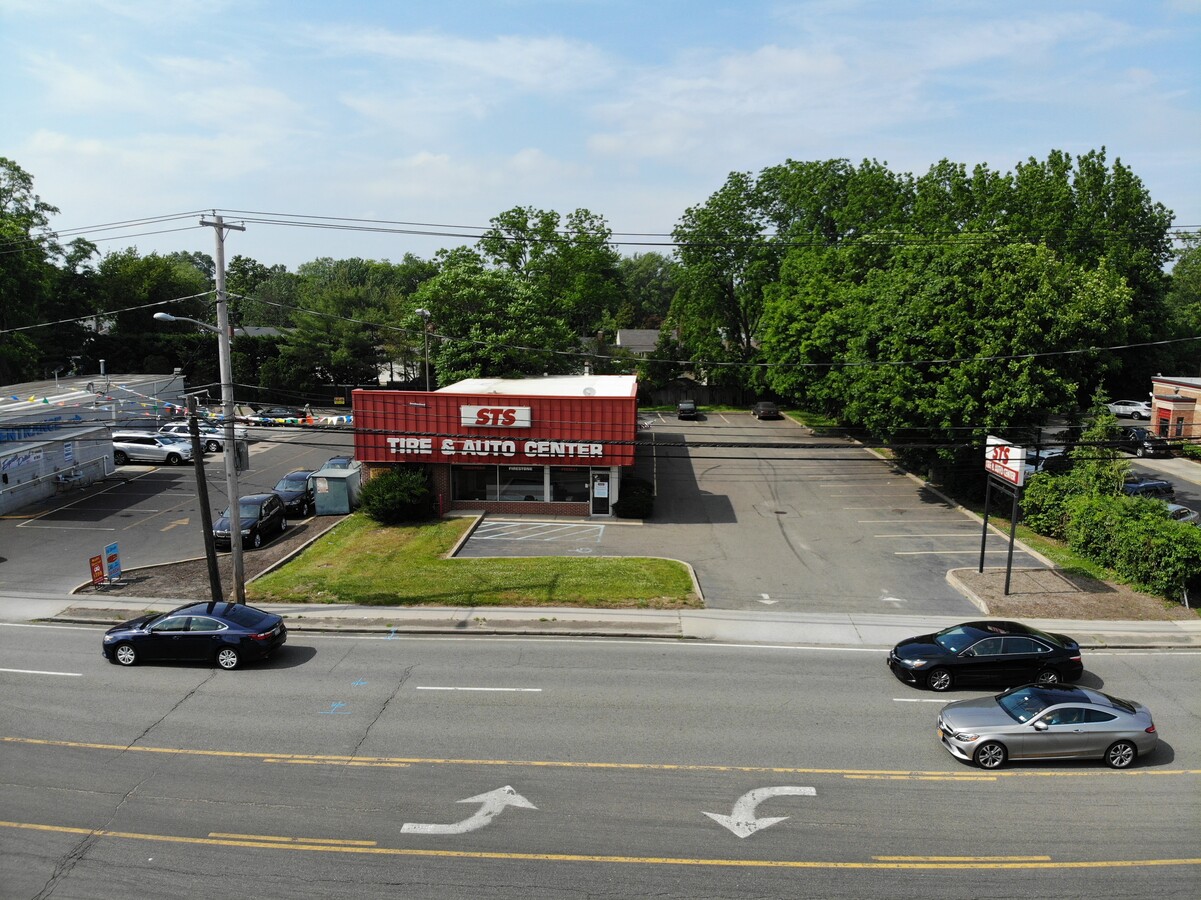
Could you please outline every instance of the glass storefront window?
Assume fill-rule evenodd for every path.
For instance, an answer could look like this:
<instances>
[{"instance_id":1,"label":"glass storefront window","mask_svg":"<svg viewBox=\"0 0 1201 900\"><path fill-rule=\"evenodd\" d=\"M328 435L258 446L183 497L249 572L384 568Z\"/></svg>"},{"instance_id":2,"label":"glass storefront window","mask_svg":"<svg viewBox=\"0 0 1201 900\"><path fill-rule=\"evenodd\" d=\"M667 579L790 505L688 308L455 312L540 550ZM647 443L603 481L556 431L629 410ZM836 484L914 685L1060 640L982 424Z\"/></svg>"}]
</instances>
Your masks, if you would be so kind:
<instances>
[{"instance_id":1,"label":"glass storefront window","mask_svg":"<svg viewBox=\"0 0 1201 900\"><path fill-rule=\"evenodd\" d=\"M544 486L544 468L529 466L499 466L498 470L499 482L499 499L507 501L541 501L545 499Z\"/></svg>"},{"instance_id":2,"label":"glass storefront window","mask_svg":"<svg viewBox=\"0 0 1201 900\"><path fill-rule=\"evenodd\" d=\"M453 480L452 495L455 500L493 500L497 498L496 467L490 466L467 467L455 466L452 470Z\"/></svg>"},{"instance_id":3,"label":"glass storefront window","mask_svg":"<svg viewBox=\"0 0 1201 900\"><path fill-rule=\"evenodd\" d=\"M590 495L589 490L589 469L585 467L550 467L550 478L551 500L559 502L588 502Z\"/></svg>"}]
</instances>

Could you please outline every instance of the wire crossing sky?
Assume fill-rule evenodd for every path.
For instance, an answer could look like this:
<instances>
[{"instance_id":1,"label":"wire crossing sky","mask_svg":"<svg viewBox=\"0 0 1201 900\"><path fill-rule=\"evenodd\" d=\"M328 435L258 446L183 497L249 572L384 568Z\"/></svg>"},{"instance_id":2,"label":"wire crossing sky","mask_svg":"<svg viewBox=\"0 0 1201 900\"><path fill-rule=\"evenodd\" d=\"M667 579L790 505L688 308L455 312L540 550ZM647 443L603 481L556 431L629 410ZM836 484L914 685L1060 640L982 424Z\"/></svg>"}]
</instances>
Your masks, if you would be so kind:
<instances>
[{"instance_id":1,"label":"wire crossing sky","mask_svg":"<svg viewBox=\"0 0 1201 900\"><path fill-rule=\"evenodd\" d=\"M877 159L896 172L923 173L940 158L1010 172L1017 163L1060 149L1076 155L1105 146L1109 160L1122 159L1186 229L1201 226L1201 0L1149 0L1137 3L958 0L859 0L710 2L706 0L483 0L321 3L311 0L0 0L0 151L32 175L38 195L62 211L51 224L63 233L103 223L145 221L141 227L88 230L103 250L212 251L211 231L185 222L151 223L178 210L274 210L283 215L457 225L453 227L365 229L255 225L230 238L226 252L289 267L320 257L392 259L475 242L471 234L514 205L568 212L584 207L605 218L614 232L650 237L624 243L623 253L655 248L653 236L668 234L687 208L703 203L733 171L755 171L790 160Z\"/></svg>"}]
</instances>

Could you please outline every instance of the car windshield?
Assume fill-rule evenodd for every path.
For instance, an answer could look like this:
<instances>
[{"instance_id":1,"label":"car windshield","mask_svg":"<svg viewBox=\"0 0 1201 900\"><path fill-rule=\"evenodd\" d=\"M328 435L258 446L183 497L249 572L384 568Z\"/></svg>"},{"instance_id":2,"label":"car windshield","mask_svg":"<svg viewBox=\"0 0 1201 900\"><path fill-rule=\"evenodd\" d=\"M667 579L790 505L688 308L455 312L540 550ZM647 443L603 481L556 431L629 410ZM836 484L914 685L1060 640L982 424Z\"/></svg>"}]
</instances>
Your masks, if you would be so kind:
<instances>
[{"instance_id":1,"label":"car windshield","mask_svg":"<svg viewBox=\"0 0 1201 900\"><path fill-rule=\"evenodd\" d=\"M274 489L278 491L293 491L302 490L306 487L307 475L300 476L287 476L283 478L276 484Z\"/></svg>"},{"instance_id":2,"label":"car windshield","mask_svg":"<svg viewBox=\"0 0 1201 900\"><path fill-rule=\"evenodd\" d=\"M260 513L260 504L256 502L239 502L239 517L241 521L245 521L258 518ZM221 514L221 518L229 518L231 510L227 507Z\"/></svg>"},{"instance_id":3,"label":"car windshield","mask_svg":"<svg viewBox=\"0 0 1201 900\"><path fill-rule=\"evenodd\" d=\"M965 629L963 625L956 625L935 634L934 639L939 646L951 653L957 653L979 639L980 635L978 631Z\"/></svg>"},{"instance_id":4,"label":"car windshield","mask_svg":"<svg viewBox=\"0 0 1201 900\"><path fill-rule=\"evenodd\" d=\"M1044 691L1034 686L1026 686L996 696L997 703L1016 721L1024 723L1039 715L1044 709L1058 701L1048 697Z\"/></svg>"}]
</instances>

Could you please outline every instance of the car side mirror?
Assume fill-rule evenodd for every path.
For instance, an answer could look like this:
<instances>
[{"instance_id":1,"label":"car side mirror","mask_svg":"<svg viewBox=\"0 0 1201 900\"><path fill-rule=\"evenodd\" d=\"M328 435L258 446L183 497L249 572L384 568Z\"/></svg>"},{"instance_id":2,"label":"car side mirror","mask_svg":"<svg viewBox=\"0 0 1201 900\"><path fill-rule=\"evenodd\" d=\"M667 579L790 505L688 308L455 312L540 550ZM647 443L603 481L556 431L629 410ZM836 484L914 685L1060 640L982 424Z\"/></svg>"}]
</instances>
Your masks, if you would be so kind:
<instances>
[{"instance_id":1,"label":"car side mirror","mask_svg":"<svg viewBox=\"0 0 1201 900\"><path fill-rule=\"evenodd\" d=\"M1049 727L1048 723L1044 720L1039 720L1033 723L1033 728L1037 731L1043 732L1047 731Z\"/></svg>"}]
</instances>

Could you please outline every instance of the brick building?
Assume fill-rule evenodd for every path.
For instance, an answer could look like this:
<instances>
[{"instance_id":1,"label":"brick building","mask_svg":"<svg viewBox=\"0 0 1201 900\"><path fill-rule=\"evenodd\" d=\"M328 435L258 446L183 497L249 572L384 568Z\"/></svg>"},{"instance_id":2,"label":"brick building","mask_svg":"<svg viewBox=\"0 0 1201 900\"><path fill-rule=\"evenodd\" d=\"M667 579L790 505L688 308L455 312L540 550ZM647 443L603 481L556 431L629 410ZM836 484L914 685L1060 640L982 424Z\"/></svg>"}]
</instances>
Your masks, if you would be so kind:
<instances>
[{"instance_id":1,"label":"brick building","mask_svg":"<svg viewBox=\"0 0 1201 900\"><path fill-rule=\"evenodd\" d=\"M468 379L433 392L354 390L353 399L356 457L370 473L391 465L421 463L429 469L441 509L470 509L491 512L572 515L608 515L620 494L621 476L634 465L638 429L636 377L587 375L522 379Z\"/></svg>"},{"instance_id":2,"label":"brick building","mask_svg":"<svg viewBox=\"0 0 1201 900\"><path fill-rule=\"evenodd\" d=\"M1175 377L1155 376L1153 380L1151 426L1155 433L1165 438L1201 441L1201 418L1197 409L1201 396L1201 377Z\"/></svg>"}]
</instances>

